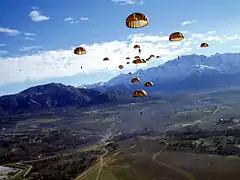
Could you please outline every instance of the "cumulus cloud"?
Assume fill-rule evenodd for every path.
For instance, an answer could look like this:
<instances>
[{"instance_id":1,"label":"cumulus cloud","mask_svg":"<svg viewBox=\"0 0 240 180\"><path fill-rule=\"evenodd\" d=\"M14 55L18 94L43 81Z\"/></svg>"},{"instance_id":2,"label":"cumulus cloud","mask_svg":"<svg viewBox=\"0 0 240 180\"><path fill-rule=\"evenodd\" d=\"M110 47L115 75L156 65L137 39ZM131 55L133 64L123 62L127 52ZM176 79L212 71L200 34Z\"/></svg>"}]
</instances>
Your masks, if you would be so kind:
<instances>
[{"instance_id":1,"label":"cumulus cloud","mask_svg":"<svg viewBox=\"0 0 240 180\"><path fill-rule=\"evenodd\" d=\"M10 36L12 36L19 35L21 32L15 29L6 28L2 27L0 27L0 33L4 33Z\"/></svg>"},{"instance_id":2,"label":"cumulus cloud","mask_svg":"<svg viewBox=\"0 0 240 180\"><path fill-rule=\"evenodd\" d=\"M144 64L140 65L142 68L154 66L161 64L180 55L195 53L201 42L206 41L210 43L218 42L222 42L240 39L240 34L231 35L215 36L206 32L205 34L193 33L186 31L184 40L179 42L168 42L168 36L163 34L153 36L141 34L134 34L129 36L123 41L117 41L117 40L108 42L91 44L78 44L71 48L54 51L40 51L32 55L25 55L18 57L10 57L0 58L0 85L1 85L29 80L33 81L37 80L41 80L58 77L72 76L78 74L82 74L82 75L104 71L119 71L118 66L120 64L124 65L126 71L134 71L136 67L132 64L126 66L126 57L132 58L139 53L132 47L136 44L140 44L142 51L142 57L147 58L151 54L162 56L161 59L152 61L148 64ZM83 55L77 55L73 54L73 51L76 46L82 46L87 50L87 54ZM37 46L29 47L30 46L21 48L21 51L28 53L28 51L37 50L41 47ZM103 61L103 57L109 57L111 61ZM83 70L80 69L82 65ZM6 79L6 73L8 76Z\"/></svg>"},{"instance_id":3,"label":"cumulus cloud","mask_svg":"<svg viewBox=\"0 0 240 180\"><path fill-rule=\"evenodd\" d=\"M50 17L42 15L41 15L39 11L35 10L34 10L30 12L29 15L29 16L32 20L32 21L36 22L45 21L50 19Z\"/></svg>"},{"instance_id":4,"label":"cumulus cloud","mask_svg":"<svg viewBox=\"0 0 240 180\"><path fill-rule=\"evenodd\" d=\"M130 4L134 4L138 3L143 4L143 0L138 1L140 0L112 0L112 2L115 2L113 3L123 5Z\"/></svg>"},{"instance_id":5,"label":"cumulus cloud","mask_svg":"<svg viewBox=\"0 0 240 180\"><path fill-rule=\"evenodd\" d=\"M183 26L193 24L197 22L194 20L186 20L188 21L183 21L181 25Z\"/></svg>"}]
</instances>

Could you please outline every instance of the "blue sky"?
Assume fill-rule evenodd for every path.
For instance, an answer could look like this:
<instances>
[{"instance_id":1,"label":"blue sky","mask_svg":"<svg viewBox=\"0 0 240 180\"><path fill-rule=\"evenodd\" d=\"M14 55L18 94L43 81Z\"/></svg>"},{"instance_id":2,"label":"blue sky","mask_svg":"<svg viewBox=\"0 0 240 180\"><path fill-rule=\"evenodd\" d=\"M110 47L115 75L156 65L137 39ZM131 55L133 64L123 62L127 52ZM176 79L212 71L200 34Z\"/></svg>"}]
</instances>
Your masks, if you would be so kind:
<instances>
[{"instance_id":1,"label":"blue sky","mask_svg":"<svg viewBox=\"0 0 240 180\"><path fill-rule=\"evenodd\" d=\"M144 56L149 56L149 54L158 53L162 58L158 63L147 65L150 66L157 65L174 58L179 55L195 53L209 55L219 53L239 51L240 27L240 0L234 0L228 1L206 0L198 1L184 0L180 1L158 0L90 0L83 1L75 0L45 0L37 1L15 0L0 0L0 95L19 92L19 91L34 85L51 82L61 82L67 84L78 85L105 81L119 74L118 65L125 64L125 56L134 56L134 52L132 48L132 44L139 43L143 49ZM147 15L150 22L148 26L140 29L130 29L125 26L125 20L127 16L134 12L140 12ZM167 38L171 33L179 30L185 34L185 40L180 43L174 44L168 42ZM81 45L86 47L87 52L86 56L76 57L72 52L73 48ZM198 44L207 41L210 45L209 49L200 50ZM107 56L112 60L109 64L103 63L102 59ZM128 66L124 72L129 72L135 66Z\"/></svg>"}]
</instances>

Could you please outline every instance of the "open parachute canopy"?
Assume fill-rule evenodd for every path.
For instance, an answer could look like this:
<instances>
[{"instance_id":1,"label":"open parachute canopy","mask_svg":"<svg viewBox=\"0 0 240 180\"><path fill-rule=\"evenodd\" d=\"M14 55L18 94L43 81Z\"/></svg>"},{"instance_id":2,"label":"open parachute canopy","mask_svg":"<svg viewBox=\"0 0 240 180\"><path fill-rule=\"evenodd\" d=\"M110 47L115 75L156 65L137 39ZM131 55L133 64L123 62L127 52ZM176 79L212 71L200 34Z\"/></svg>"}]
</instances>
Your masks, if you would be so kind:
<instances>
[{"instance_id":1,"label":"open parachute canopy","mask_svg":"<svg viewBox=\"0 0 240 180\"><path fill-rule=\"evenodd\" d=\"M126 26L129 28L141 28L148 25L149 24L149 20L148 20L147 16L141 13L134 13L132 14L131 14L127 17L126 22Z\"/></svg>"},{"instance_id":2,"label":"open parachute canopy","mask_svg":"<svg viewBox=\"0 0 240 180\"><path fill-rule=\"evenodd\" d=\"M135 56L134 58L136 59L140 59L140 56Z\"/></svg>"},{"instance_id":3,"label":"open parachute canopy","mask_svg":"<svg viewBox=\"0 0 240 180\"><path fill-rule=\"evenodd\" d=\"M140 45L134 45L134 49L139 49L140 47Z\"/></svg>"},{"instance_id":4,"label":"open parachute canopy","mask_svg":"<svg viewBox=\"0 0 240 180\"><path fill-rule=\"evenodd\" d=\"M107 57L106 57L102 60L105 61L111 60Z\"/></svg>"},{"instance_id":5,"label":"open parachute canopy","mask_svg":"<svg viewBox=\"0 0 240 180\"><path fill-rule=\"evenodd\" d=\"M147 95L146 91L142 90L137 90L133 92L132 96L135 97L146 97Z\"/></svg>"},{"instance_id":6,"label":"open parachute canopy","mask_svg":"<svg viewBox=\"0 0 240 180\"><path fill-rule=\"evenodd\" d=\"M123 65L119 65L119 67L118 65L119 69L123 69L124 68Z\"/></svg>"},{"instance_id":7,"label":"open parachute canopy","mask_svg":"<svg viewBox=\"0 0 240 180\"><path fill-rule=\"evenodd\" d=\"M127 57L126 60L130 60L130 57Z\"/></svg>"},{"instance_id":8,"label":"open parachute canopy","mask_svg":"<svg viewBox=\"0 0 240 180\"><path fill-rule=\"evenodd\" d=\"M210 45L207 43L203 43L199 46L203 48L205 47L208 47Z\"/></svg>"},{"instance_id":9,"label":"open parachute canopy","mask_svg":"<svg viewBox=\"0 0 240 180\"><path fill-rule=\"evenodd\" d=\"M169 41L180 41L184 39L184 35L180 32L176 32L172 33L169 37Z\"/></svg>"},{"instance_id":10,"label":"open parachute canopy","mask_svg":"<svg viewBox=\"0 0 240 180\"><path fill-rule=\"evenodd\" d=\"M131 81L131 83L135 83L140 82L140 78L133 78Z\"/></svg>"},{"instance_id":11,"label":"open parachute canopy","mask_svg":"<svg viewBox=\"0 0 240 180\"><path fill-rule=\"evenodd\" d=\"M160 58L160 56L156 56L156 58Z\"/></svg>"},{"instance_id":12,"label":"open parachute canopy","mask_svg":"<svg viewBox=\"0 0 240 180\"><path fill-rule=\"evenodd\" d=\"M146 87L154 86L153 85L153 83L151 82L147 82L143 85Z\"/></svg>"},{"instance_id":13,"label":"open parachute canopy","mask_svg":"<svg viewBox=\"0 0 240 180\"><path fill-rule=\"evenodd\" d=\"M135 59L135 61L134 59L132 63L135 64L141 64L142 62L142 60L140 59Z\"/></svg>"},{"instance_id":14,"label":"open parachute canopy","mask_svg":"<svg viewBox=\"0 0 240 180\"><path fill-rule=\"evenodd\" d=\"M87 53L86 52L85 48L81 47L78 47L74 49L74 54L78 55L82 55Z\"/></svg>"},{"instance_id":15,"label":"open parachute canopy","mask_svg":"<svg viewBox=\"0 0 240 180\"><path fill-rule=\"evenodd\" d=\"M130 64L130 62L126 62L126 64Z\"/></svg>"}]
</instances>

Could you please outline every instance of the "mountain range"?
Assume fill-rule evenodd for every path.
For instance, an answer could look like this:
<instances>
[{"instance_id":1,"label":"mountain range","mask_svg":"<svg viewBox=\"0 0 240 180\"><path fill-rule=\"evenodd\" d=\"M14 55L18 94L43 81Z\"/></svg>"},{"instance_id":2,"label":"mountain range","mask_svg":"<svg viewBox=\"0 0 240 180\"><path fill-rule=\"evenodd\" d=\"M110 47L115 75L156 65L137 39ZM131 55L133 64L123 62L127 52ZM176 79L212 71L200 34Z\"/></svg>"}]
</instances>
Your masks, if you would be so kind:
<instances>
[{"instance_id":1,"label":"mountain range","mask_svg":"<svg viewBox=\"0 0 240 180\"><path fill-rule=\"evenodd\" d=\"M179 59L174 59L156 67L149 68L144 70L141 69L131 75L127 74L122 74L118 76L113 78L107 82L101 82L96 84L88 85L84 85L80 87L82 88L103 90L106 89L118 89L120 88L125 91L131 91L135 89L143 89L147 91L168 91L172 92L177 91L190 91L222 87L230 85L239 85L240 63L240 53L232 53L218 54L218 53L209 57L201 55L196 55L194 54L180 57ZM149 88L144 88L144 84L147 80L153 82L154 86ZM133 77L137 77L141 79L141 83L131 84L131 80Z\"/></svg>"},{"instance_id":2,"label":"mountain range","mask_svg":"<svg viewBox=\"0 0 240 180\"><path fill-rule=\"evenodd\" d=\"M10 111L15 112L21 110L32 110L45 108L53 108L71 106L83 107L87 106L113 102L132 100L131 93L137 89L143 89L151 96L166 92L191 91L192 92L203 90L220 88L230 86L236 86L240 85L240 53L228 53L224 54L216 54L209 57L196 55L194 54L180 57L179 59L174 59L156 67L152 67L145 70L141 69L132 74L122 74L113 78L107 82L102 82L90 85L84 85L80 87L66 86L67 85L53 83L32 87L17 94L4 96L0 97L0 112ZM131 84L131 80L133 77L137 77L141 79L140 83ZM145 81L151 81L154 85L151 87L144 87Z\"/></svg>"}]
</instances>

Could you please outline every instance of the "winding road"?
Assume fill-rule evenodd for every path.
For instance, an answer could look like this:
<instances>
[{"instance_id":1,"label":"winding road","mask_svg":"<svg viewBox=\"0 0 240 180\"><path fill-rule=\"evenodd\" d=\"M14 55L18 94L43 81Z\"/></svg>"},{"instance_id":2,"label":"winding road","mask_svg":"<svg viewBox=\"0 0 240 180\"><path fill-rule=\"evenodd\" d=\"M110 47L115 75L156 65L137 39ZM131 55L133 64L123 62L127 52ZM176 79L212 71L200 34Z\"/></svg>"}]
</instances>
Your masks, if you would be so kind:
<instances>
[{"instance_id":1,"label":"winding road","mask_svg":"<svg viewBox=\"0 0 240 180\"><path fill-rule=\"evenodd\" d=\"M99 180L101 173L102 170L104 166L105 165L116 156L121 153L125 151L128 151L134 148L135 146L136 148L136 144L133 145L127 149L122 150L115 153L110 157L108 158L104 161L105 157L108 153L108 150L104 149L106 148L102 149L106 152L99 158L99 161L94 165L79 175L75 180L82 180L86 178L87 176L93 172L98 168L98 172L96 178L96 180Z\"/></svg>"},{"instance_id":2,"label":"winding road","mask_svg":"<svg viewBox=\"0 0 240 180\"><path fill-rule=\"evenodd\" d=\"M101 172L102 169L104 164L103 165L103 161L104 155L105 157L108 153L108 150L104 148L103 150L106 152L100 157L100 165L96 179L96 180L100 180L99 179Z\"/></svg>"},{"instance_id":3,"label":"winding road","mask_svg":"<svg viewBox=\"0 0 240 180\"><path fill-rule=\"evenodd\" d=\"M196 125L194 124L200 123L204 120L211 116L214 116L218 111L220 107L220 106L217 105L215 110L209 115L208 116L204 116L204 117L195 121L191 123L181 125L183 126L181 127L191 126Z\"/></svg>"}]
</instances>

